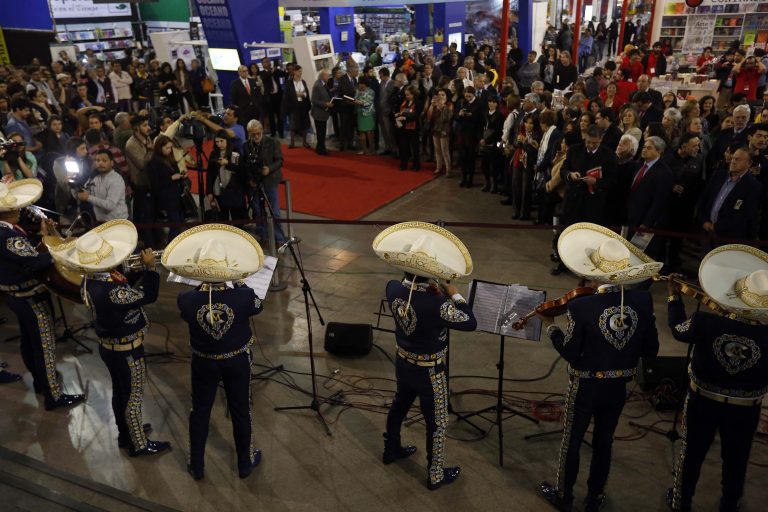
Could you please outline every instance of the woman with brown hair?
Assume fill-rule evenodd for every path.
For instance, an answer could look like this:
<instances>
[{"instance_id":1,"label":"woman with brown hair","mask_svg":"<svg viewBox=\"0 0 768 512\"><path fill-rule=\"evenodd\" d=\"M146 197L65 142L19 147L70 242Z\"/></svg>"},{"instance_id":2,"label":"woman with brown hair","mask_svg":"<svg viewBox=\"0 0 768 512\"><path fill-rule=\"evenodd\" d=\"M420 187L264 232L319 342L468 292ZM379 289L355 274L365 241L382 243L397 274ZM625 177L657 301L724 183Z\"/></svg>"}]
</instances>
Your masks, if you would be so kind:
<instances>
[{"instance_id":1,"label":"woman with brown hair","mask_svg":"<svg viewBox=\"0 0 768 512\"><path fill-rule=\"evenodd\" d=\"M451 175L452 168L450 144L450 138L453 115L453 105L449 98L450 92L446 89L442 88L437 90L431 101L427 111L427 117L430 121L432 126L432 134L435 151L436 168L434 172L435 175L443 174L447 177Z\"/></svg>"},{"instance_id":2,"label":"woman with brown hair","mask_svg":"<svg viewBox=\"0 0 768 512\"><path fill-rule=\"evenodd\" d=\"M640 120L637 111L632 106L628 105L622 109L619 119L619 127L622 131L624 133L632 136L639 142L642 137L642 132L640 126Z\"/></svg>"},{"instance_id":3,"label":"woman with brown hair","mask_svg":"<svg viewBox=\"0 0 768 512\"><path fill-rule=\"evenodd\" d=\"M412 171L420 171L420 165L419 142L418 136L419 130L419 117L416 103L417 89L413 86L409 86L405 88L405 98L401 105L399 110L395 115L395 120L398 132L399 140L400 170L403 171L407 169L409 160L413 161Z\"/></svg>"},{"instance_id":4,"label":"woman with brown hair","mask_svg":"<svg viewBox=\"0 0 768 512\"><path fill-rule=\"evenodd\" d=\"M192 86L190 82L190 76L184 60L180 58L176 62L176 67L174 71L176 86L181 97L181 101L179 106L185 113L196 109L196 105L194 96L192 93ZM183 99L187 101L187 106L185 107Z\"/></svg>"},{"instance_id":5,"label":"woman with brown hair","mask_svg":"<svg viewBox=\"0 0 768 512\"><path fill-rule=\"evenodd\" d=\"M284 87L283 102L283 109L286 115L290 117L290 124L291 134L289 148L295 148L295 139L297 135L301 137L304 148L310 148L307 138L308 131L310 127L310 122L309 113L311 108L310 93L307 84L302 78L303 71L300 65L295 65L293 71L292 77L287 82Z\"/></svg>"},{"instance_id":6,"label":"woman with brown hair","mask_svg":"<svg viewBox=\"0 0 768 512\"><path fill-rule=\"evenodd\" d=\"M182 192L181 181L187 175L179 172L179 168L173 157L174 144L172 139L164 135L159 135L155 141L151 158L146 167L146 172L149 177L157 211L165 210L168 222L178 224L171 227L168 236L168 243L181 232L181 224L184 220L184 215L181 197Z\"/></svg>"}]
</instances>

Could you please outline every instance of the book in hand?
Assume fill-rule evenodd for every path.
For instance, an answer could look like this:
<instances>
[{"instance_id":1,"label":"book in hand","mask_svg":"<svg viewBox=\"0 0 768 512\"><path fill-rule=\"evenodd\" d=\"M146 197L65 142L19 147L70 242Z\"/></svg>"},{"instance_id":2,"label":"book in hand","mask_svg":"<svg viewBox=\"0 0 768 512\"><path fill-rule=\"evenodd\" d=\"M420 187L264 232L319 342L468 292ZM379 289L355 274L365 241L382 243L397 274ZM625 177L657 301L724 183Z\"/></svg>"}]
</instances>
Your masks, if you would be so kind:
<instances>
[{"instance_id":1,"label":"book in hand","mask_svg":"<svg viewBox=\"0 0 768 512\"><path fill-rule=\"evenodd\" d=\"M602 167L597 167L587 171L585 174L585 177L592 177L596 179L602 179ZM594 186L588 185L588 190L590 194L595 194Z\"/></svg>"}]
</instances>

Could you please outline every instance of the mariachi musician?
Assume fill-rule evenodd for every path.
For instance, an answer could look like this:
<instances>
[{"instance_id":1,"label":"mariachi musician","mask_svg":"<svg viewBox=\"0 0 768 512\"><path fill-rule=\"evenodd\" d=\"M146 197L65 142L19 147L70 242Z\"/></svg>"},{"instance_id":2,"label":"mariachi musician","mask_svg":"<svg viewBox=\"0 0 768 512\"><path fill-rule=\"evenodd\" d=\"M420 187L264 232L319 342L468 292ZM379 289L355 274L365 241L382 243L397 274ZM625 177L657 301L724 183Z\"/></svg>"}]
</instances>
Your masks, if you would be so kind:
<instances>
[{"instance_id":1,"label":"mariachi musician","mask_svg":"<svg viewBox=\"0 0 768 512\"><path fill-rule=\"evenodd\" d=\"M188 323L191 349L192 408L189 419L190 456L188 471L196 481L204 478L204 456L211 411L220 381L222 381L232 421L239 477L247 478L261 461L261 451L253 448L252 435L250 393L251 371L251 349L254 339L249 319L262 310L262 302L252 289L243 284L242 280L258 271L264 263L264 255L257 241L249 234L237 228L221 224L206 224L184 231L171 242L164 252L162 262L165 267L182 277L203 282L198 288L179 294L177 301L183 319ZM235 282L231 289L226 282Z\"/></svg>"},{"instance_id":2,"label":"mariachi musician","mask_svg":"<svg viewBox=\"0 0 768 512\"><path fill-rule=\"evenodd\" d=\"M69 406L85 401L86 397L82 394L63 394L58 378L55 357L55 340L53 304L50 294L41 281L41 274L52 265L51 255L36 251L39 241L30 236L18 225L21 209L32 204L42 196L43 184L37 179L25 179L6 184L0 182L0 291L4 294L7 305L17 316L21 338L20 350L25 365L32 375L35 392L43 395L46 410ZM55 230L54 222L42 219L39 230L43 236L53 234Z\"/></svg>"},{"instance_id":3,"label":"mariachi musician","mask_svg":"<svg viewBox=\"0 0 768 512\"><path fill-rule=\"evenodd\" d=\"M564 411L565 419L556 483L542 482L538 490L558 511L569 512L573 509L573 489L579 469L579 452L586 430L594 418L593 450L584 512L597 512L605 501L605 489L610 467L613 435L626 400L626 384L634 377L640 357L655 357L659 348L652 297L647 290L625 290L623 285L640 282L657 274L662 265L652 260L616 233L596 224L577 223L564 230L558 239L558 252L562 261L572 272L598 286L595 294L567 302L567 325L564 331L552 323L552 318L540 315L555 348L568 363L569 385Z\"/></svg>"},{"instance_id":4,"label":"mariachi musician","mask_svg":"<svg viewBox=\"0 0 768 512\"><path fill-rule=\"evenodd\" d=\"M84 274L80 292L84 303L93 312L95 320L94 328L98 337L100 357L107 367L112 381L112 406L118 431L118 447L128 449L131 457L160 453L170 448L170 442L148 440L146 435L152 426L142 423L142 409L146 376L146 367L143 342L148 328L148 321L143 307L157 300L160 280L155 268L155 256L151 249L144 250L139 257L145 269L124 275L119 268L135 249L138 236L135 226L129 221L119 219L106 222L78 238L48 248L54 259L65 267Z\"/></svg>"},{"instance_id":5,"label":"mariachi musician","mask_svg":"<svg viewBox=\"0 0 768 512\"><path fill-rule=\"evenodd\" d=\"M676 283L670 278L668 302L669 325L675 339L693 345L689 374L690 383L683 411L681 448L673 486L667 493L667 502L672 510L686 512L692 510L692 501L702 465L716 432L720 433L722 464L722 493L719 512L737 512L742 495L751 445L760 419L762 401L768 390L768 270L768 254L749 246L733 244L719 247L707 254L700 265L699 280L705 294L719 306L723 315L700 311L688 318Z\"/></svg>"},{"instance_id":6,"label":"mariachi musician","mask_svg":"<svg viewBox=\"0 0 768 512\"><path fill-rule=\"evenodd\" d=\"M403 279L390 281L386 288L386 294L395 322L395 335L397 346L396 370L397 390L387 417L383 457L384 465L415 454L416 446L401 444L401 425L417 396L426 424L427 488L435 490L456 480L460 473L460 467L443 467L446 430L448 422L448 402L446 373L447 335L448 329L471 331L476 329L476 320L472 311L455 286L445 283L440 290L430 279L454 279L472 273L472 260L464 244L452 233L438 226L422 222L404 222L382 231L373 242L373 248L378 256L406 273Z\"/></svg>"}]
</instances>

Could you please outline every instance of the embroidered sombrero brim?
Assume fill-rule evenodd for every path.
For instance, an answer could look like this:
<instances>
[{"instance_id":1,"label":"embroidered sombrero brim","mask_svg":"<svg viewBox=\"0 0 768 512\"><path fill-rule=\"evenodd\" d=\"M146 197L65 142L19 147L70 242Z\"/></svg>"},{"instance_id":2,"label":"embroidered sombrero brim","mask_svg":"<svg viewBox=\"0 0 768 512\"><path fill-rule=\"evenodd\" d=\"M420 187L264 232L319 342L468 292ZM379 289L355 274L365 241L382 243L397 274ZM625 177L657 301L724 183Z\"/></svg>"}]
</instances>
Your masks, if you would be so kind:
<instances>
[{"instance_id":1,"label":"embroidered sombrero brim","mask_svg":"<svg viewBox=\"0 0 768 512\"><path fill-rule=\"evenodd\" d=\"M768 270L768 254L760 250L750 246L739 244L729 244L717 248L708 253L703 259L699 268L699 281L704 292L719 305L726 309L743 317L761 321L768 321L768 308L762 308L750 307L739 298L734 287L736 283L754 271L763 270Z\"/></svg>"},{"instance_id":2,"label":"embroidered sombrero brim","mask_svg":"<svg viewBox=\"0 0 768 512\"><path fill-rule=\"evenodd\" d=\"M373 249L377 256L386 262L402 270L419 276L439 278L449 280L469 275L473 269L472 259L466 247L459 238L449 231L436 225L424 222L412 221L397 224L389 227L377 235L372 244ZM425 236L429 237L434 256L416 252L404 252L403 248Z\"/></svg>"},{"instance_id":3,"label":"embroidered sombrero brim","mask_svg":"<svg viewBox=\"0 0 768 512\"><path fill-rule=\"evenodd\" d=\"M664 264L653 260L628 241L616 233L602 226L590 223L576 223L565 229L561 234L558 240L558 253L563 264L575 274L583 278L604 283L621 284L632 284L641 282L650 278L659 273ZM610 239L619 240L630 252L628 267L608 272L599 269L591 259L592 253L598 249L604 241Z\"/></svg>"},{"instance_id":4,"label":"embroidered sombrero brim","mask_svg":"<svg viewBox=\"0 0 768 512\"><path fill-rule=\"evenodd\" d=\"M76 246L77 238L56 245L51 239L44 240L53 259L65 267L84 273L101 272L117 267L131 255L136 248L138 237L136 228L132 222L122 219L115 219L98 226L89 232L97 233L113 248L110 253L97 261L82 262ZM87 236L87 233L81 236Z\"/></svg>"},{"instance_id":5,"label":"embroidered sombrero brim","mask_svg":"<svg viewBox=\"0 0 768 512\"><path fill-rule=\"evenodd\" d=\"M212 223L194 227L183 232L173 239L163 252L162 265L172 272L182 277L205 282L223 282L243 279L259 271L264 264L264 255L261 247L254 237L242 230L225 224ZM211 240L218 240L226 249L226 262L197 262L197 256L202 247Z\"/></svg>"},{"instance_id":6,"label":"embroidered sombrero brim","mask_svg":"<svg viewBox=\"0 0 768 512\"><path fill-rule=\"evenodd\" d=\"M41 181L36 179L22 179L7 184L9 194L13 199L10 198L13 204L9 201L0 201L0 212L6 212L20 209L35 203L42 195L43 191L43 185Z\"/></svg>"}]
</instances>

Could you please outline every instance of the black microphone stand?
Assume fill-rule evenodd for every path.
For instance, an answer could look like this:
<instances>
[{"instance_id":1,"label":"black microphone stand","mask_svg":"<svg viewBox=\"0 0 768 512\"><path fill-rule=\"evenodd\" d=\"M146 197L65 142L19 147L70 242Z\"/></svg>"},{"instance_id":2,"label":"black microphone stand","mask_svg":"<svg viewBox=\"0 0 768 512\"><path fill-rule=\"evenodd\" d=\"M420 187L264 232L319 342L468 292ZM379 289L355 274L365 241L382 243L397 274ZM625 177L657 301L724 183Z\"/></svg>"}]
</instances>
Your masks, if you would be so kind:
<instances>
[{"instance_id":1,"label":"black microphone stand","mask_svg":"<svg viewBox=\"0 0 768 512\"><path fill-rule=\"evenodd\" d=\"M318 317L320 324L324 326L325 322L320 311L305 273L301 260L293 246L300 242L297 240L286 243L288 249L299 273L304 298L307 327L307 334L310 356L310 371L312 384L311 401L308 405L274 407L274 411L301 410L312 409L328 435L332 435L330 428L320 409L321 405L335 399L336 395L328 398L319 398L317 394L317 378L314 353L312 322L310 301ZM264 209L275 219L274 210L267 197L264 188L263 184L260 180L256 186L260 202ZM282 228L279 224L274 224L277 230L285 240Z\"/></svg>"}]
</instances>

